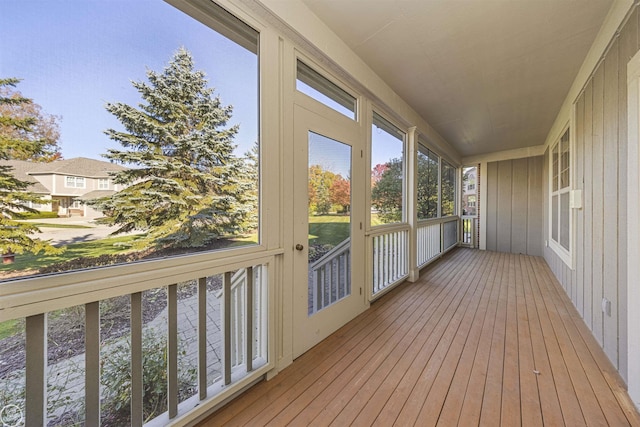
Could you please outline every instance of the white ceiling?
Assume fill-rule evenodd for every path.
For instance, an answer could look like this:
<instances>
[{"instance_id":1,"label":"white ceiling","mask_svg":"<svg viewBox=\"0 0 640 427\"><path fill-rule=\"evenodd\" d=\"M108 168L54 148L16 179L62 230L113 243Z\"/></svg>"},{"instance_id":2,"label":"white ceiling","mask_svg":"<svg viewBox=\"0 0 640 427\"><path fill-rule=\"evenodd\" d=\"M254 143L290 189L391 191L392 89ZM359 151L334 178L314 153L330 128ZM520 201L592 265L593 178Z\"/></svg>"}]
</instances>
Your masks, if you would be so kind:
<instances>
[{"instance_id":1,"label":"white ceiling","mask_svg":"<svg viewBox=\"0 0 640 427\"><path fill-rule=\"evenodd\" d=\"M574 79L611 5L612 0L302 0L305 4L463 156L474 155L543 144Z\"/></svg>"}]
</instances>

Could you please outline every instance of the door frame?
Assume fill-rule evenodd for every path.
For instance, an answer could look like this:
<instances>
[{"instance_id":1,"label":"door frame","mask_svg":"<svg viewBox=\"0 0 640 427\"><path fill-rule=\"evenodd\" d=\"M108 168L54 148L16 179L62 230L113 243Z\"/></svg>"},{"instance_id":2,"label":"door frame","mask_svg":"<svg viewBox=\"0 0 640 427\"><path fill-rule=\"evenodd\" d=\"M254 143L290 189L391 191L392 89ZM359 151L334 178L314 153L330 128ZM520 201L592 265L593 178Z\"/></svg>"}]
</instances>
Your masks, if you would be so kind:
<instances>
[{"instance_id":1,"label":"door frame","mask_svg":"<svg viewBox=\"0 0 640 427\"><path fill-rule=\"evenodd\" d=\"M365 210L364 184L365 170L361 128L357 122L341 117L339 121L331 114L324 114L297 104L294 107L294 151L293 155L294 169L294 205L294 237L293 262L294 266L293 297L293 359L298 357L368 308L365 289L365 252L364 216ZM309 131L351 146L351 295L312 315L308 314L308 141ZM295 250L296 243L304 246L303 250Z\"/></svg>"}]
</instances>

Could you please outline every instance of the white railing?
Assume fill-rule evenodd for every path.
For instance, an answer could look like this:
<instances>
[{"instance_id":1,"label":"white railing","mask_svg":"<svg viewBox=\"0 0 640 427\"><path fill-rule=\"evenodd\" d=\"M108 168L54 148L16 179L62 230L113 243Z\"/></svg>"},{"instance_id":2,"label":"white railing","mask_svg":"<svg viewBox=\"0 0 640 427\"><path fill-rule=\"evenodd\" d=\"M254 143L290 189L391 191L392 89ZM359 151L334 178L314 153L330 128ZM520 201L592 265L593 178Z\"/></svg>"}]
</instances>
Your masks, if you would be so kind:
<instances>
[{"instance_id":1,"label":"white railing","mask_svg":"<svg viewBox=\"0 0 640 427\"><path fill-rule=\"evenodd\" d=\"M380 230L375 230L369 234L371 242L372 254L372 295L375 295L401 281L408 277L409 269L409 236L410 226L402 224L398 226L381 228Z\"/></svg>"},{"instance_id":2,"label":"white railing","mask_svg":"<svg viewBox=\"0 0 640 427\"><path fill-rule=\"evenodd\" d=\"M457 245L459 242L458 235L459 237L458 231L459 217L454 217L450 218L445 218L442 223L443 247L443 253Z\"/></svg>"},{"instance_id":3,"label":"white railing","mask_svg":"<svg viewBox=\"0 0 640 427\"><path fill-rule=\"evenodd\" d=\"M149 274L137 275L137 281L123 275L121 284L102 285L101 281L65 284L63 275L52 276L51 287L35 291L19 281L0 284L0 322L16 320L24 323L24 354L22 365L0 380L0 409L7 406L25 416L25 425L46 425L64 417L75 419L86 425L127 423L133 426L164 425L173 421L194 418L273 367L269 355L268 282L275 254L212 263L195 263L163 279L159 274L149 281ZM52 319L75 312L84 327L84 347L76 348L78 355L48 363L48 317ZM104 314L109 314L116 300L125 302L125 332L109 339L103 337ZM110 403L108 386L120 383L119 394L128 393L129 406L117 420L106 418ZM149 412L147 402L150 386L167 394L160 414ZM153 377L146 374L151 364L160 370ZM158 337L160 348L156 342L149 344L149 337ZM63 396L62 403L54 401L56 396ZM121 372L111 366L124 366ZM150 319L149 310L155 312Z\"/></svg>"},{"instance_id":4,"label":"white railing","mask_svg":"<svg viewBox=\"0 0 640 427\"><path fill-rule=\"evenodd\" d=\"M476 232L477 218L474 216L461 216L461 245L476 248Z\"/></svg>"},{"instance_id":5,"label":"white railing","mask_svg":"<svg viewBox=\"0 0 640 427\"><path fill-rule=\"evenodd\" d=\"M438 221L432 221L428 220L419 222L417 230L417 264L419 268L425 265L430 261L438 257L442 253L441 234L441 223Z\"/></svg>"},{"instance_id":6,"label":"white railing","mask_svg":"<svg viewBox=\"0 0 640 427\"><path fill-rule=\"evenodd\" d=\"M347 296L351 294L351 281L350 238L347 238L337 245L315 262L309 265L309 283L310 287L309 300L309 314L319 311Z\"/></svg>"}]
</instances>

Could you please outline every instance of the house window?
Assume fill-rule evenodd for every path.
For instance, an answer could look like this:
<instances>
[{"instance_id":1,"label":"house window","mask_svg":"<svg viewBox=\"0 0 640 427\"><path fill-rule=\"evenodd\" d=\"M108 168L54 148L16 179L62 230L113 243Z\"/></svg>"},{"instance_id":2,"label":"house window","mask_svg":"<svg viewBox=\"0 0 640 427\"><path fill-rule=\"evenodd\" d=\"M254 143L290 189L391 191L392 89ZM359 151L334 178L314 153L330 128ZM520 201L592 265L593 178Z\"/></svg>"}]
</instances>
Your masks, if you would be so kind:
<instances>
[{"instance_id":1,"label":"house window","mask_svg":"<svg viewBox=\"0 0 640 427\"><path fill-rule=\"evenodd\" d=\"M455 215L455 199L456 193L455 189L456 183L456 168L444 160L442 160L441 173L441 215L442 217Z\"/></svg>"},{"instance_id":2,"label":"house window","mask_svg":"<svg viewBox=\"0 0 640 427\"><path fill-rule=\"evenodd\" d=\"M551 207L550 227L551 241L559 246L568 253L570 250L570 209L569 205L570 191L570 134L568 128L560 139L551 149L550 163L551 179L550 203Z\"/></svg>"},{"instance_id":3,"label":"house window","mask_svg":"<svg viewBox=\"0 0 640 427\"><path fill-rule=\"evenodd\" d=\"M71 176L66 176L65 181L65 187L70 188L85 188L85 178L83 177Z\"/></svg>"},{"instance_id":4,"label":"house window","mask_svg":"<svg viewBox=\"0 0 640 427\"><path fill-rule=\"evenodd\" d=\"M356 98L326 78L321 75L303 62L299 60L297 62L297 74L296 89L301 92L309 96L351 119L356 119L356 111L357 102Z\"/></svg>"},{"instance_id":5,"label":"house window","mask_svg":"<svg viewBox=\"0 0 640 427\"><path fill-rule=\"evenodd\" d=\"M417 201L417 215L418 219L426 219L437 218L438 214L439 188L439 156L433 152L420 145L418 153Z\"/></svg>"},{"instance_id":6,"label":"house window","mask_svg":"<svg viewBox=\"0 0 640 427\"><path fill-rule=\"evenodd\" d=\"M467 200L467 206L470 208L475 208L476 206L476 197L474 196L469 196Z\"/></svg>"},{"instance_id":7,"label":"house window","mask_svg":"<svg viewBox=\"0 0 640 427\"><path fill-rule=\"evenodd\" d=\"M374 112L372 129L371 158L371 226L383 224L404 222L405 176L404 151L405 141L405 133L383 117Z\"/></svg>"},{"instance_id":8,"label":"house window","mask_svg":"<svg viewBox=\"0 0 640 427\"><path fill-rule=\"evenodd\" d=\"M109 179L107 178L99 178L98 181L98 189L102 190L106 190L109 189Z\"/></svg>"}]
</instances>

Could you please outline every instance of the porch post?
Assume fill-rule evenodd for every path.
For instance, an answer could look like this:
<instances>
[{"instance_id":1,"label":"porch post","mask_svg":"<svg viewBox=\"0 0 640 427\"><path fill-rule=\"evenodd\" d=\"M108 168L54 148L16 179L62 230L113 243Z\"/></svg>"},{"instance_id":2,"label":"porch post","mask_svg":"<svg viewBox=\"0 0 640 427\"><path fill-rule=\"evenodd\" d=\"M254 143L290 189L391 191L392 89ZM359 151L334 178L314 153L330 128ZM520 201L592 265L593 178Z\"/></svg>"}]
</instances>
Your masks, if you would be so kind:
<instances>
[{"instance_id":1,"label":"porch post","mask_svg":"<svg viewBox=\"0 0 640 427\"><path fill-rule=\"evenodd\" d=\"M407 138L408 138L407 144L408 148L407 159L407 175L408 179L407 188L407 220L410 226L409 239L409 274L408 281L415 282L419 277L419 269L417 263L417 230L418 226L417 211L417 175L418 133L415 126L408 130Z\"/></svg>"},{"instance_id":2,"label":"porch post","mask_svg":"<svg viewBox=\"0 0 640 427\"><path fill-rule=\"evenodd\" d=\"M640 194L638 190L640 186L640 153L638 147L640 140L640 51L631 60L627 66L628 139L627 174L627 216L629 220L627 226L627 317L627 351L628 369L627 382L629 395L636 407L640 409L640 329L634 326L640 324L640 311L638 307L640 303L640 287L638 283L640 272L640 225L637 220L640 209Z\"/></svg>"}]
</instances>

